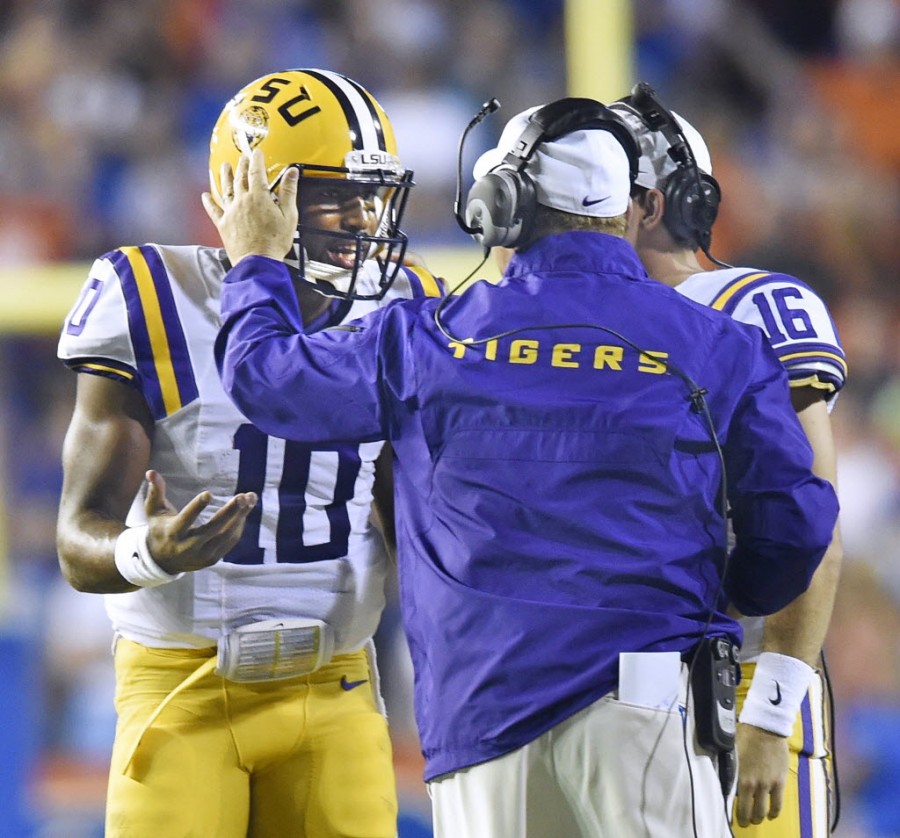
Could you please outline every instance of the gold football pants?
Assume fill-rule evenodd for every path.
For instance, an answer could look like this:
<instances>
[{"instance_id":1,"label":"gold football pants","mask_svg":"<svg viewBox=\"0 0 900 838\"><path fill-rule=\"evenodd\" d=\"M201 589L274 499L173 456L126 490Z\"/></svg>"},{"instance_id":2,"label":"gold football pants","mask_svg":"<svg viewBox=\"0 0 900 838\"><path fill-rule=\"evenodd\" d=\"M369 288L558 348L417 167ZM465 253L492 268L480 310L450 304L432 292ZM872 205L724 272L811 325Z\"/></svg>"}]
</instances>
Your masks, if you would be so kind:
<instances>
[{"instance_id":1,"label":"gold football pants","mask_svg":"<svg viewBox=\"0 0 900 838\"><path fill-rule=\"evenodd\" d=\"M365 650L337 657L314 674L289 680L251 683L232 683L212 673L215 650L152 649L120 638L115 652L117 728L107 798L105 838L329 838L333 837L394 838L397 830L397 806L390 739L377 694L377 682Z\"/></svg>"},{"instance_id":2,"label":"gold football pants","mask_svg":"<svg viewBox=\"0 0 900 838\"><path fill-rule=\"evenodd\" d=\"M810 689L804 699L789 740L790 760L782 811L775 820L765 820L760 824L741 827L734 820L733 829L736 838L826 838L830 833L830 821L834 790L833 786L831 740L829 722L827 686L821 672L817 671L811 681ZM742 680L738 687L738 710L743 706L755 667L752 663L742 664Z\"/></svg>"}]
</instances>

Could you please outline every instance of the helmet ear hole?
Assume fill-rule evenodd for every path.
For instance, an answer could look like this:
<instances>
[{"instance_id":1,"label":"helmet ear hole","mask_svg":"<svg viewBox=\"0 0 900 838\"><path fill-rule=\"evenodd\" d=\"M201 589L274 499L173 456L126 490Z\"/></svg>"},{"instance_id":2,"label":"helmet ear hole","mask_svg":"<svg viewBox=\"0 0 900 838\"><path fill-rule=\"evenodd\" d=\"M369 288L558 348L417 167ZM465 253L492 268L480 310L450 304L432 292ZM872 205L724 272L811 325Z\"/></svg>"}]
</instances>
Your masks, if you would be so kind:
<instances>
[{"instance_id":1,"label":"helmet ear hole","mask_svg":"<svg viewBox=\"0 0 900 838\"><path fill-rule=\"evenodd\" d=\"M481 230L473 238L485 247L515 247L527 240L533 225L537 202L534 182L525 171L518 171L510 166L501 166L475 181L467 196L465 216L467 224Z\"/></svg>"}]
</instances>

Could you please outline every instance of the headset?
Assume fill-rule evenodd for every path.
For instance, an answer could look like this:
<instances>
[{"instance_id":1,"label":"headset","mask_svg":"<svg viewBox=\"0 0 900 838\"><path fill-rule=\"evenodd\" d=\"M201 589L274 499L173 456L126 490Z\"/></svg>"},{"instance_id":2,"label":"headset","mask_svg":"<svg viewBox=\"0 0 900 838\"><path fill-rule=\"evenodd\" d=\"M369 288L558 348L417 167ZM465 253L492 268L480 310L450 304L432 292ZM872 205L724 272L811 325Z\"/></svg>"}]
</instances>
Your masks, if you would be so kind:
<instances>
[{"instance_id":1,"label":"headset","mask_svg":"<svg viewBox=\"0 0 900 838\"><path fill-rule=\"evenodd\" d=\"M715 178L700 169L686 136L677 118L659 101L653 88L645 82L639 82L632 90L631 94L618 101L635 114L650 131L661 133L669 144L668 154L678 167L667 178L662 190L665 198L663 222L676 241L696 243L712 261L719 262L709 255L712 227L716 219L721 199L721 189Z\"/></svg>"},{"instance_id":2,"label":"headset","mask_svg":"<svg viewBox=\"0 0 900 838\"><path fill-rule=\"evenodd\" d=\"M488 114L500 108L496 98L487 102L464 131L459 143L457 193L455 215L460 227L485 248L500 246L513 248L527 242L535 219L537 203L535 183L527 171L527 165L539 146L579 130L604 130L613 134L628 155L630 179L633 185L638 172L639 148L629 129L615 112L599 102L586 98L568 97L543 106L531 114L523 131L499 166L475 181L468 193L464 216L459 211L463 143L469 131Z\"/></svg>"}]
</instances>

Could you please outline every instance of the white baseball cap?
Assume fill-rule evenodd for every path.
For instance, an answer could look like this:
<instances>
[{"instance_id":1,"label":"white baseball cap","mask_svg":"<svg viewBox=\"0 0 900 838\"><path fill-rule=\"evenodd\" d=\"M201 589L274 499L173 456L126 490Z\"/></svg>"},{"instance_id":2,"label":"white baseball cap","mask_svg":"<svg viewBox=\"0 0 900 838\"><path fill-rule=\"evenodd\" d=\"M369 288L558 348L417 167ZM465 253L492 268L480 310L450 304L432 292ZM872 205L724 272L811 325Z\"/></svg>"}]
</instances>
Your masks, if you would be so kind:
<instances>
[{"instance_id":1,"label":"white baseball cap","mask_svg":"<svg viewBox=\"0 0 900 838\"><path fill-rule=\"evenodd\" d=\"M639 145L640 153L638 175L634 183L646 188L662 188L667 178L677 169L677 165L668 153L670 144L662 132L649 129L640 117L626 103L616 102L608 106L624 119ZM699 169L708 175L712 175L712 164L708 147L699 132L686 120L676 113L672 112L682 131Z\"/></svg>"},{"instance_id":2,"label":"white baseball cap","mask_svg":"<svg viewBox=\"0 0 900 838\"><path fill-rule=\"evenodd\" d=\"M526 171L535 184L537 201L541 205L578 215L609 218L624 214L628 206L631 187L628 155L618 139L609 131L602 129L578 130L539 144L526 165ZM473 175L477 180L502 164L507 154L512 151L527 126L531 114L538 110L538 106L526 110L510 119L503 131L496 147L483 153L474 164Z\"/></svg>"}]
</instances>

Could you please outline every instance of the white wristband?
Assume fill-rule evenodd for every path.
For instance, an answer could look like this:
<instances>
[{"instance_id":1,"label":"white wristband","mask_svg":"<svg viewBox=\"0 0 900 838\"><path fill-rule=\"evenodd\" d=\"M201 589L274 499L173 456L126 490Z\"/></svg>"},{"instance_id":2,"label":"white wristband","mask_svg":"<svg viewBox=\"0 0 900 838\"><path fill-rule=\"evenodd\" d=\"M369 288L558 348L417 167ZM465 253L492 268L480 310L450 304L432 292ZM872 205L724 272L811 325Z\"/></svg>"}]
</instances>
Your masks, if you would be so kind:
<instances>
[{"instance_id":1,"label":"white wristband","mask_svg":"<svg viewBox=\"0 0 900 838\"><path fill-rule=\"evenodd\" d=\"M115 549L115 564L121 576L134 585L144 588L154 587L174 581L185 574L169 574L157 565L150 553L147 545L148 525L126 528L117 539Z\"/></svg>"},{"instance_id":2,"label":"white wristband","mask_svg":"<svg viewBox=\"0 0 900 838\"><path fill-rule=\"evenodd\" d=\"M757 660L750 687L739 717L739 722L752 725L784 737L791 735L803 700L808 690L814 669L797 658L772 652L763 652Z\"/></svg>"}]
</instances>

